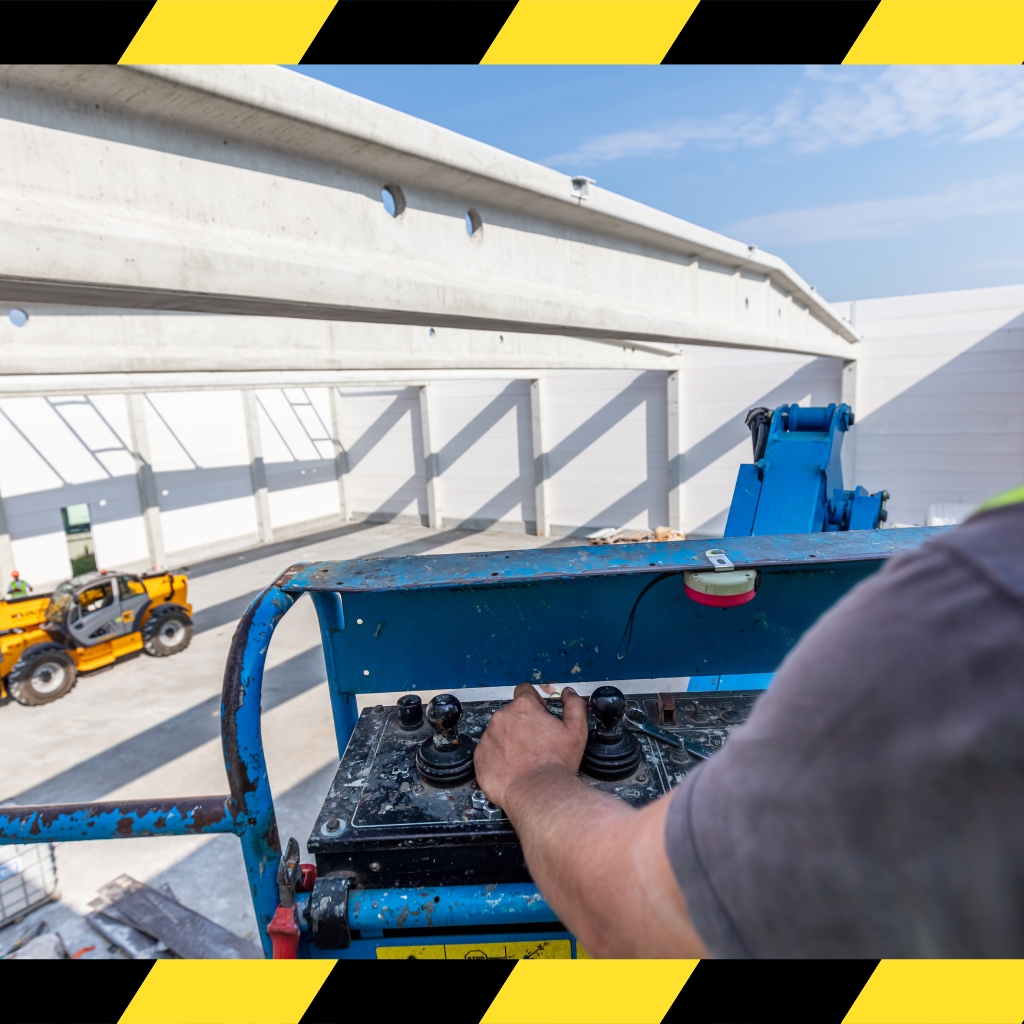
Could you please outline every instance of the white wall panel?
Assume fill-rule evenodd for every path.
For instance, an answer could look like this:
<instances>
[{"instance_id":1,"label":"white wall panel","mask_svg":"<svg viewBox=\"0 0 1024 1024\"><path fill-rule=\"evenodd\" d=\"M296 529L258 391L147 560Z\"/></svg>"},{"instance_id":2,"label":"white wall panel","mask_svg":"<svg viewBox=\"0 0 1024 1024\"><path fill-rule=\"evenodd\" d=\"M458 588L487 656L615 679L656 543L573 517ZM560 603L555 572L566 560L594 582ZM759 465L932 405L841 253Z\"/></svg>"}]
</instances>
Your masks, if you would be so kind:
<instances>
[{"instance_id":1,"label":"white wall panel","mask_svg":"<svg viewBox=\"0 0 1024 1024\"><path fill-rule=\"evenodd\" d=\"M855 458L857 480L873 491L890 490L890 522L924 525L930 504L975 504L1024 480L1024 285L879 299L836 304L837 312L853 320L865 338L858 369Z\"/></svg>"},{"instance_id":2,"label":"white wall panel","mask_svg":"<svg viewBox=\"0 0 1024 1024\"><path fill-rule=\"evenodd\" d=\"M408 515L426 517L426 496L421 437L418 387L379 389L341 389L344 403L343 443L348 454L349 474L348 489L349 499L355 516L373 515L386 516Z\"/></svg>"},{"instance_id":3,"label":"white wall panel","mask_svg":"<svg viewBox=\"0 0 1024 1024\"><path fill-rule=\"evenodd\" d=\"M547 378L545 414L550 473L551 522L556 529L614 526L654 527L668 522L667 413L666 374L656 372L596 371L587 373L551 373Z\"/></svg>"},{"instance_id":4,"label":"white wall panel","mask_svg":"<svg viewBox=\"0 0 1024 1024\"><path fill-rule=\"evenodd\" d=\"M528 381L480 380L431 384L431 396L439 456L442 512L446 526L462 523L478 527L494 521L521 523L535 521L533 465Z\"/></svg>"},{"instance_id":5,"label":"white wall panel","mask_svg":"<svg viewBox=\"0 0 1024 1024\"><path fill-rule=\"evenodd\" d=\"M151 394L146 396L146 420L160 505L165 547L169 553L191 552L219 542L251 538L257 530L241 395L239 391L212 391Z\"/></svg>"},{"instance_id":6,"label":"white wall panel","mask_svg":"<svg viewBox=\"0 0 1024 1024\"><path fill-rule=\"evenodd\" d=\"M262 445L267 477L272 526L280 527L339 515L340 511L328 420L323 420L304 389L261 389L256 392Z\"/></svg>"},{"instance_id":7,"label":"white wall panel","mask_svg":"<svg viewBox=\"0 0 1024 1024\"><path fill-rule=\"evenodd\" d=\"M64 533L62 529L58 532L45 533L18 539L12 539L12 551L15 565L29 585L35 589L48 589L54 583L68 578L71 574L71 567Z\"/></svg>"}]
</instances>

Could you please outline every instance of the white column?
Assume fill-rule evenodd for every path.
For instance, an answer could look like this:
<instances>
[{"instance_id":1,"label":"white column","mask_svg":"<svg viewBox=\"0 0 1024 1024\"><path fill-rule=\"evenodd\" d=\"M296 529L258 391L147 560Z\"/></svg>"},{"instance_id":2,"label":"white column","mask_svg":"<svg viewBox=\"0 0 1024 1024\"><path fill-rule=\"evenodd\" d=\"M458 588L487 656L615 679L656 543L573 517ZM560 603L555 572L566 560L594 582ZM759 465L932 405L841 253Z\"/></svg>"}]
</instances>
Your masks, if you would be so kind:
<instances>
[{"instance_id":1,"label":"white column","mask_svg":"<svg viewBox=\"0 0 1024 1024\"><path fill-rule=\"evenodd\" d=\"M347 480L349 471L347 453L344 447L342 430L343 422L342 396L338 387L333 386L329 389L331 420L331 433L335 456L335 466L339 497L340 516L343 522L348 522L351 518L351 510L348 498Z\"/></svg>"},{"instance_id":2,"label":"white column","mask_svg":"<svg viewBox=\"0 0 1024 1024\"><path fill-rule=\"evenodd\" d=\"M855 478L856 468L857 429L855 424L843 440L843 446L841 454L841 461L843 472L844 487L851 490L857 483ZM849 405L856 414L858 360L848 360L843 362L841 389L841 401Z\"/></svg>"},{"instance_id":3,"label":"white column","mask_svg":"<svg viewBox=\"0 0 1024 1024\"><path fill-rule=\"evenodd\" d=\"M683 465L682 406L682 370L678 369L667 374L668 490L669 527L684 533L684 515L683 488L684 482Z\"/></svg>"},{"instance_id":4,"label":"white column","mask_svg":"<svg viewBox=\"0 0 1024 1024\"><path fill-rule=\"evenodd\" d=\"M2 494L0 494L0 601L6 594L6 588L10 582L11 574L15 568L13 554L7 522L3 504Z\"/></svg>"},{"instance_id":5,"label":"white column","mask_svg":"<svg viewBox=\"0 0 1024 1024\"><path fill-rule=\"evenodd\" d=\"M145 396L139 392L126 395L129 424L131 449L134 462L140 504L145 530L150 563L153 568L166 568L166 559L160 514L159 502L153 469L145 417Z\"/></svg>"},{"instance_id":6,"label":"white column","mask_svg":"<svg viewBox=\"0 0 1024 1024\"><path fill-rule=\"evenodd\" d=\"M544 395L546 388L543 377L530 381L531 428L533 455L536 520L535 532L537 536L546 537L551 535L549 481L550 474L549 457L546 446L544 411Z\"/></svg>"},{"instance_id":7,"label":"white column","mask_svg":"<svg viewBox=\"0 0 1024 1024\"><path fill-rule=\"evenodd\" d=\"M259 539L261 543L271 543L273 539L268 490L259 423L259 406L255 390L244 390L242 393L253 493L255 504Z\"/></svg>"},{"instance_id":8,"label":"white column","mask_svg":"<svg viewBox=\"0 0 1024 1024\"><path fill-rule=\"evenodd\" d=\"M435 529L443 529L443 513L441 501L441 491L439 457L435 449L436 432L431 409L431 385L427 384L420 387L419 398L424 468L425 472L428 513L428 525Z\"/></svg>"}]
</instances>

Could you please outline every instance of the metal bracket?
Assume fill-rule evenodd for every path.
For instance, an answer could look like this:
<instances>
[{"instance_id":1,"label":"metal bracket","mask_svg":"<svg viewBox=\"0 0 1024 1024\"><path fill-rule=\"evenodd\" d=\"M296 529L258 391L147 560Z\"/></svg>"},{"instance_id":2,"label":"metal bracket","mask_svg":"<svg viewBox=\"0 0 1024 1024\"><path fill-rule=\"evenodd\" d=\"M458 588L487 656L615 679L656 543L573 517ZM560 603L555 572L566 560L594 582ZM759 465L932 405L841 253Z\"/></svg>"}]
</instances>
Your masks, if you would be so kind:
<instances>
[{"instance_id":1,"label":"metal bracket","mask_svg":"<svg viewBox=\"0 0 1024 1024\"><path fill-rule=\"evenodd\" d=\"M348 896L352 881L352 877L317 877L309 902L310 927L315 945L321 950L346 949L351 945L351 936L348 919Z\"/></svg>"},{"instance_id":2,"label":"metal bracket","mask_svg":"<svg viewBox=\"0 0 1024 1024\"><path fill-rule=\"evenodd\" d=\"M734 564L728 557L723 549L709 549L704 553L714 568L716 572L727 571L732 571L734 568Z\"/></svg>"}]
</instances>

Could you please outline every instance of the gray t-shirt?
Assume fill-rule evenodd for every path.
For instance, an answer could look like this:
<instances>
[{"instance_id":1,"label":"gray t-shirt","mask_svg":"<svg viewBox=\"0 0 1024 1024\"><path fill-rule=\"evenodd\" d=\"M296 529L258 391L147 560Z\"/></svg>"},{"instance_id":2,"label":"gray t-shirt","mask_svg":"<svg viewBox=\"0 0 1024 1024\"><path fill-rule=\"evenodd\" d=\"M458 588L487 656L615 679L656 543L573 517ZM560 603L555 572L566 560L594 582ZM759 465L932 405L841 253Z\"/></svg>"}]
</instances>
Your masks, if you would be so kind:
<instances>
[{"instance_id":1,"label":"gray t-shirt","mask_svg":"<svg viewBox=\"0 0 1024 1024\"><path fill-rule=\"evenodd\" d=\"M721 752L690 774L674 795L666 826L667 850L696 927L713 955L728 957L1024 957L1024 504L983 512L914 551L895 558L826 613L787 657L748 721Z\"/></svg>"}]
</instances>

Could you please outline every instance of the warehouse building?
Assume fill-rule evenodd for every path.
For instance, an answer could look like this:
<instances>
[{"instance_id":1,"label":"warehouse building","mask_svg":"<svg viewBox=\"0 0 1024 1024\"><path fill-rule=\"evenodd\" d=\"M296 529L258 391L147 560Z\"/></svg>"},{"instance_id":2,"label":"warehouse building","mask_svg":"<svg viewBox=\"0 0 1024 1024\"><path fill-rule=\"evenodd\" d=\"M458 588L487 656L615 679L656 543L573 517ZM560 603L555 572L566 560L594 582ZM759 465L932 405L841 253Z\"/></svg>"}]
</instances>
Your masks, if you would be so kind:
<instances>
[{"instance_id":1,"label":"warehouse building","mask_svg":"<svg viewBox=\"0 0 1024 1024\"><path fill-rule=\"evenodd\" d=\"M890 491L890 524L956 521L982 499L1024 478L1024 286L828 304L781 259L429 124L277 68L55 68L0 69L0 137L7 159L0 213L0 451L0 567L42 587L84 567L175 565L361 521L409 520L438 529L499 529L549 536L584 535L603 527L674 527L692 536L720 536L739 463L750 457L743 415L750 406L849 401L858 421L843 450L847 482Z\"/></svg>"}]
</instances>

